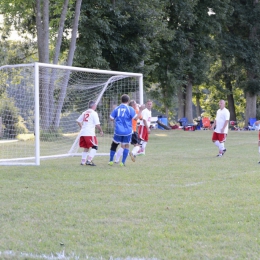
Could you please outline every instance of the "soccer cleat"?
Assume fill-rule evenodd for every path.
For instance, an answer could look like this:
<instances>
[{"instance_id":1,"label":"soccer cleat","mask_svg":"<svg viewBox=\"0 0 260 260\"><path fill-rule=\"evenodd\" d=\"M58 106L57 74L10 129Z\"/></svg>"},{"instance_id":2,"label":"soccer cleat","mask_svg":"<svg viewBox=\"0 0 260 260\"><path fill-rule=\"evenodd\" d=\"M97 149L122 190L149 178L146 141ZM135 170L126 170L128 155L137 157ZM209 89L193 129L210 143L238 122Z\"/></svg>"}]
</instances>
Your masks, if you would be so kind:
<instances>
[{"instance_id":1,"label":"soccer cleat","mask_svg":"<svg viewBox=\"0 0 260 260\"><path fill-rule=\"evenodd\" d=\"M145 152L139 152L135 155L138 156L144 156L145 154Z\"/></svg>"},{"instance_id":2,"label":"soccer cleat","mask_svg":"<svg viewBox=\"0 0 260 260\"><path fill-rule=\"evenodd\" d=\"M119 165L122 167L126 165L125 164L121 162Z\"/></svg>"},{"instance_id":3,"label":"soccer cleat","mask_svg":"<svg viewBox=\"0 0 260 260\"><path fill-rule=\"evenodd\" d=\"M87 160L86 165L91 166L96 166L92 161L88 161Z\"/></svg>"},{"instance_id":4,"label":"soccer cleat","mask_svg":"<svg viewBox=\"0 0 260 260\"><path fill-rule=\"evenodd\" d=\"M217 157L222 157L224 155L222 154L218 154Z\"/></svg>"},{"instance_id":5,"label":"soccer cleat","mask_svg":"<svg viewBox=\"0 0 260 260\"><path fill-rule=\"evenodd\" d=\"M131 158L132 161L135 162L135 157L131 151L129 154Z\"/></svg>"},{"instance_id":6,"label":"soccer cleat","mask_svg":"<svg viewBox=\"0 0 260 260\"><path fill-rule=\"evenodd\" d=\"M108 165L113 166L114 162L112 161L111 160L108 164Z\"/></svg>"},{"instance_id":7,"label":"soccer cleat","mask_svg":"<svg viewBox=\"0 0 260 260\"><path fill-rule=\"evenodd\" d=\"M85 165L86 163L86 161L84 160L82 160L80 165Z\"/></svg>"}]
</instances>

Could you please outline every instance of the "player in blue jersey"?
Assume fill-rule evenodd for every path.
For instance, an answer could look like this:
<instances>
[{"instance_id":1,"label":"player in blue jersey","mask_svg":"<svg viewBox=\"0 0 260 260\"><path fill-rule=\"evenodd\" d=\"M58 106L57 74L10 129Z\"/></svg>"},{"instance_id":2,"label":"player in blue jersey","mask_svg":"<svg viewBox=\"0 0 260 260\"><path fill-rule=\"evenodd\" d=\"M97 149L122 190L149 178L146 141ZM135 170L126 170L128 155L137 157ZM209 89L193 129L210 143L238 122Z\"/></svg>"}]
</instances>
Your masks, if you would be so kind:
<instances>
[{"instance_id":1,"label":"player in blue jersey","mask_svg":"<svg viewBox=\"0 0 260 260\"><path fill-rule=\"evenodd\" d=\"M110 115L110 119L115 122L114 123L114 132L113 141L111 145L110 154L110 160L109 165L113 166L113 159L116 152L116 148L120 142L122 148L124 149L123 152L122 162L120 164L121 166L125 166L125 162L129 153L129 145L131 141L132 131L132 119L138 120L138 115L133 108L133 107L128 106L130 99L128 95L125 94L121 96L121 101L122 103L114 109Z\"/></svg>"}]
</instances>

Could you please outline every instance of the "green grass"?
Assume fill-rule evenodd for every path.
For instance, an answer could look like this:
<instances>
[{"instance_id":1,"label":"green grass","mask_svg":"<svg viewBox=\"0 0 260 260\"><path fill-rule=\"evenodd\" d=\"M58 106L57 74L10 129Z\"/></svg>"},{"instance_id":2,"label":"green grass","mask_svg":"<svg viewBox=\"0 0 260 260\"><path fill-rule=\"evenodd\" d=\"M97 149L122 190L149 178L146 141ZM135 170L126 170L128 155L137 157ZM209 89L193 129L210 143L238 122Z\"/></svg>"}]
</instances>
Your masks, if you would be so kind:
<instances>
[{"instance_id":1,"label":"green grass","mask_svg":"<svg viewBox=\"0 0 260 260\"><path fill-rule=\"evenodd\" d=\"M221 158L216 157L218 151L211 141L211 131L201 131L189 132L178 130L169 131L153 130L147 147L146 156L138 157L134 164L129 157L125 168L118 165L108 166L108 157L95 157L96 167L80 166L80 158L59 159L42 161L40 166L0 166L0 259L129 259L245 259L259 259L260 251L260 170L258 148L258 132L250 131L240 132L230 131L226 143L227 153Z\"/></svg>"}]
</instances>

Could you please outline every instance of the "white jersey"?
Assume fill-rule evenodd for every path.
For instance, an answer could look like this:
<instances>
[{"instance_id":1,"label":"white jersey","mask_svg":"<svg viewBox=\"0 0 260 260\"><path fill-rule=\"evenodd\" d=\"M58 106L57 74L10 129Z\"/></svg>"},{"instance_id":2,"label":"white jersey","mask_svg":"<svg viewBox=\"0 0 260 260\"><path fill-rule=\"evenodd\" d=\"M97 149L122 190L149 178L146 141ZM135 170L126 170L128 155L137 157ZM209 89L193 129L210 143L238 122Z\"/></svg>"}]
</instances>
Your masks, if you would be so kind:
<instances>
[{"instance_id":1,"label":"white jersey","mask_svg":"<svg viewBox=\"0 0 260 260\"><path fill-rule=\"evenodd\" d=\"M142 119L146 120L147 122L148 127L150 127L151 123L151 116L152 118L151 113L151 111L146 108L142 111ZM140 120L140 125L145 126L143 120Z\"/></svg>"},{"instance_id":2,"label":"white jersey","mask_svg":"<svg viewBox=\"0 0 260 260\"><path fill-rule=\"evenodd\" d=\"M216 125L215 132L220 133L221 133L221 129L222 129L226 121L230 119L230 113L228 109L224 108L222 109L218 109L216 117ZM228 133L228 129L229 125L228 123L224 130L224 133L226 134Z\"/></svg>"},{"instance_id":3,"label":"white jersey","mask_svg":"<svg viewBox=\"0 0 260 260\"><path fill-rule=\"evenodd\" d=\"M89 109L87 110L81 114L77 120L77 122L82 123L82 127L80 132L80 136L95 136L95 127L100 124L99 117L97 113L97 112L92 109Z\"/></svg>"}]
</instances>

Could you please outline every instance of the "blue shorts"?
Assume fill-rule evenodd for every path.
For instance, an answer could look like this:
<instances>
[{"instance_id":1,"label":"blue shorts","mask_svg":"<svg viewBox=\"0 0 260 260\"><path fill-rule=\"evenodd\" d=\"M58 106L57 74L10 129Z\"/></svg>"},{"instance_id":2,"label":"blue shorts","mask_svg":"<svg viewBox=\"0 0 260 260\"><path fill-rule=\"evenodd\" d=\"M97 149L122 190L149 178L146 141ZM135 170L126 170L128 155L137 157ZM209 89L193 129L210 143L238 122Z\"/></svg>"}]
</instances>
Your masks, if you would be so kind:
<instances>
[{"instance_id":1,"label":"blue shorts","mask_svg":"<svg viewBox=\"0 0 260 260\"><path fill-rule=\"evenodd\" d=\"M114 134L113 141L116 143L126 144L130 144L132 135L131 134L127 136L122 136Z\"/></svg>"}]
</instances>

